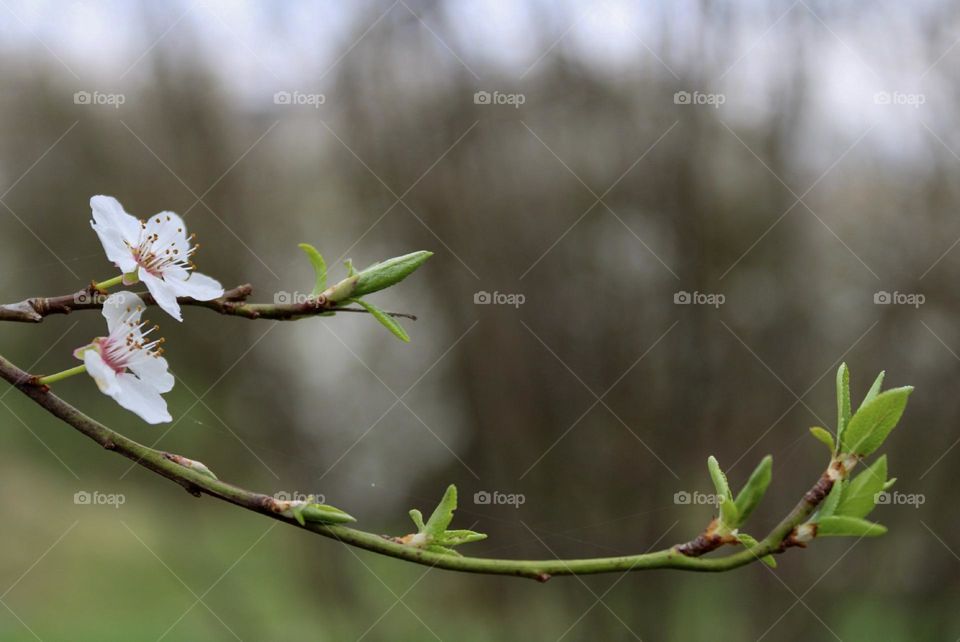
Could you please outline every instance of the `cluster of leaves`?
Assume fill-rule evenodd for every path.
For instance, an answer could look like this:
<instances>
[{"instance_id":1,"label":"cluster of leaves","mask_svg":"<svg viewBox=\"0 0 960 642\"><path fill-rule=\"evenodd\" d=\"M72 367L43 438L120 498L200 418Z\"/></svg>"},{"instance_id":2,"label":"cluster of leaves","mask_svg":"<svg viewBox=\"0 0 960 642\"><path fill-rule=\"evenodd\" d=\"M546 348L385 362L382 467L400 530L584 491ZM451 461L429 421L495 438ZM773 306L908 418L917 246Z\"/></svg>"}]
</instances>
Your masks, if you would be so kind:
<instances>
[{"instance_id":1,"label":"cluster of leaves","mask_svg":"<svg viewBox=\"0 0 960 642\"><path fill-rule=\"evenodd\" d=\"M757 540L748 534L739 530L764 496L772 478L772 456L767 455L760 462L736 496L732 492L727 479L716 458L711 455L708 459L708 469L716 491L719 509L719 515L713 527L713 534L724 539L735 540L749 548L759 544ZM766 555L761 561L772 567L777 567L773 556Z\"/></svg>"},{"instance_id":2,"label":"cluster of leaves","mask_svg":"<svg viewBox=\"0 0 960 642\"><path fill-rule=\"evenodd\" d=\"M458 556L461 554L452 548L456 546L485 539L488 535L470 530L448 530L457 506L457 488L451 484L428 520L424 522L422 513L416 509L409 510L409 514L417 528L417 533L398 538L402 543L422 548L428 551Z\"/></svg>"},{"instance_id":3,"label":"cluster of leaves","mask_svg":"<svg viewBox=\"0 0 960 642\"><path fill-rule=\"evenodd\" d=\"M849 466L875 452L884 442L901 418L913 388L907 386L881 391L885 372L878 375L855 413L851 413L850 375L846 364L841 364L837 374L837 392L838 414L836 437L822 427L811 428L811 433L828 447L834 460ZM878 536L887 532L885 527L865 519L874 508L878 494L892 487L896 480L887 478L887 460L885 455L877 459L875 463L850 480L843 478L837 480L818 511L808 523L816 525L816 536Z\"/></svg>"},{"instance_id":4,"label":"cluster of leaves","mask_svg":"<svg viewBox=\"0 0 960 642\"><path fill-rule=\"evenodd\" d=\"M420 251L397 257L372 265L357 273L349 259L345 263L348 273L346 278L331 286L327 287L327 267L322 255L311 245L302 242L298 247L306 253L315 271L315 284L311 294L315 297L323 297L326 301L346 305L355 303L361 306L398 338L405 342L410 342L410 337L395 319L372 303L360 297L389 287L403 280L434 254L428 251Z\"/></svg>"},{"instance_id":5,"label":"cluster of leaves","mask_svg":"<svg viewBox=\"0 0 960 642\"><path fill-rule=\"evenodd\" d=\"M876 504L876 496L893 485L897 479L887 479L887 455L883 455L872 465L850 480L840 480L836 482L827 497L809 523L817 524L816 536L879 536L887 531L885 526L865 520Z\"/></svg>"}]
</instances>

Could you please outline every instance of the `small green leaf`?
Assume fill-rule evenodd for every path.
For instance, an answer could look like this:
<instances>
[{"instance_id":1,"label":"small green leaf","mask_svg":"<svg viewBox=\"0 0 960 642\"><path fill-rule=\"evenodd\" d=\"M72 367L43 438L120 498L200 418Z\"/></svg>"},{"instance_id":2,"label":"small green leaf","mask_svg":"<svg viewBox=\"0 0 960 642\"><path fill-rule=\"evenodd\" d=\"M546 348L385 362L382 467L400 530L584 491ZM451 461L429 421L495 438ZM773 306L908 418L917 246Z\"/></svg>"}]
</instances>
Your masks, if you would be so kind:
<instances>
[{"instance_id":1,"label":"small green leaf","mask_svg":"<svg viewBox=\"0 0 960 642\"><path fill-rule=\"evenodd\" d=\"M411 338L402 327L397 322L397 321L375 305L362 299L351 299L366 309L370 314L393 334L402 341L409 343Z\"/></svg>"},{"instance_id":2,"label":"small green leaf","mask_svg":"<svg viewBox=\"0 0 960 642\"><path fill-rule=\"evenodd\" d=\"M449 546L454 546L483 540L487 538L486 534L476 532L469 530L448 530L435 540L438 544Z\"/></svg>"},{"instance_id":3,"label":"small green leaf","mask_svg":"<svg viewBox=\"0 0 960 642\"><path fill-rule=\"evenodd\" d=\"M316 522L332 524L336 524L356 522L355 518L344 511L330 505L314 503L308 503L303 508L301 512L302 518L310 522Z\"/></svg>"},{"instance_id":4,"label":"small green leaf","mask_svg":"<svg viewBox=\"0 0 960 642\"><path fill-rule=\"evenodd\" d=\"M354 267L351 259L345 259L344 264L347 270L347 276L353 276L357 274L357 273Z\"/></svg>"},{"instance_id":5,"label":"small green leaf","mask_svg":"<svg viewBox=\"0 0 960 642\"><path fill-rule=\"evenodd\" d=\"M872 466L868 467L846 484L840 501L834 513L839 516L848 516L862 518L866 517L875 507L875 495L882 491L887 476L887 464L886 455L879 457Z\"/></svg>"},{"instance_id":6,"label":"small green leaf","mask_svg":"<svg viewBox=\"0 0 960 642\"><path fill-rule=\"evenodd\" d=\"M834 453L836 449L835 442L832 434L824 428L817 426L810 428L810 432L814 437L827 446L831 453Z\"/></svg>"},{"instance_id":7,"label":"small green leaf","mask_svg":"<svg viewBox=\"0 0 960 642\"><path fill-rule=\"evenodd\" d=\"M358 274L359 279L353 295L359 297L391 286L401 281L408 276L432 256L433 252L423 251L418 251L375 264L367 268Z\"/></svg>"},{"instance_id":8,"label":"small green leaf","mask_svg":"<svg viewBox=\"0 0 960 642\"><path fill-rule=\"evenodd\" d=\"M893 487L897 480L897 478L891 478L885 482L883 486L883 490L886 491Z\"/></svg>"},{"instance_id":9,"label":"small green leaf","mask_svg":"<svg viewBox=\"0 0 960 642\"><path fill-rule=\"evenodd\" d=\"M716 458L711 455L708 459L708 469L718 496L733 499L726 476L722 471Z\"/></svg>"},{"instance_id":10,"label":"small green leaf","mask_svg":"<svg viewBox=\"0 0 960 642\"><path fill-rule=\"evenodd\" d=\"M913 389L912 385L881 392L868 403L864 404L851 419L847 430L841 439L841 448L843 452L862 456L867 456L879 448L902 416L909 396Z\"/></svg>"},{"instance_id":11,"label":"small green leaf","mask_svg":"<svg viewBox=\"0 0 960 642\"><path fill-rule=\"evenodd\" d=\"M735 502L738 514L738 520L737 525L743 524L763 497L772 478L772 456L766 455L761 461L750 476L744 486L736 497Z\"/></svg>"},{"instance_id":12,"label":"small green leaf","mask_svg":"<svg viewBox=\"0 0 960 642\"><path fill-rule=\"evenodd\" d=\"M421 511L415 509L409 510L409 515L414 523L417 527L419 533L423 532L425 528Z\"/></svg>"},{"instance_id":13,"label":"small green leaf","mask_svg":"<svg viewBox=\"0 0 960 642\"><path fill-rule=\"evenodd\" d=\"M313 496L309 496L305 501L288 502L287 507L283 514L294 518L301 526L305 526L306 522L317 522L331 524L337 524L355 522L356 519L344 511L330 505L315 503Z\"/></svg>"},{"instance_id":14,"label":"small green leaf","mask_svg":"<svg viewBox=\"0 0 960 642\"><path fill-rule=\"evenodd\" d=\"M736 535L737 539L747 550L755 547L760 543L757 540L748 534L740 532ZM767 555L759 559L771 568L777 568L777 563L772 555Z\"/></svg>"},{"instance_id":15,"label":"small green leaf","mask_svg":"<svg viewBox=\"0 0 960 642\"><path fill-rule=\"evenodd\" d=\"M442 499L425 525L423 531L429 536L435 538L441 536L446 530L453 518L453 514L457 506L457 489L452 483L448 487Z\"/></svg>"},{"instance_id":16,"label":"small green leaf","mask_svg":"<svg viewBox=\"0 0 960 642\"><path fill-rule=\"evenodd\" d=\"M884 535L888 531L885 526L856 517L846 516L823 517L819 522L817 528L816 536L847 536L870 537Z\"/></svg>"},{"instance_id":17,"label":"small green leaf","mask_svg":"<svg viewBox=\"0 0 960 642\"><path fill-rule=\"evenodd\" d=\"M734 501L725 495L720 502L720 514L723 525L730 529L735 529L739 522L739 517L737 507Z\"/></svg>"},{"instance_id":18,"label":"small green leaf","mask_svg":"<svg viewBox=\"0 0 960 642\"><path fill-rule=\"evenodd\" d=\"M868 391L863 401L861 402L860 407L861 408L866 404L872 401L880 393L885 374L885 372L881 371Z\"/></svg>"},{"instance_id":19,"label":"small green leaf","mask_svg":"<svg viewBox=\"0 0 960 642\"><path fill-rule=\"evenodd\" d=\"M821 504L817 514L818 520L833 515L842 497L846 483L841 480L837 480L834 484L827 496Z\"/></svg>"},{"instance_id":20,"label":"small green leaf","mask_svg":"<svg viewBox=\"0 0 960 642\"><path fill-rule=\"evenodd\" d=\"M312 245L306 243L302 243L297 246L306 253L315 271L315 284L312 293L315 296L321 293L326 289L327 277L327 270L325 262L322 256Z\"/></svg>"},{"instance_id":21,"label":"small green leaf","mask_svg":"<svg viewBox=\"0 0 960 642\"><path fill-rule=\"evenodd\" d=\"M842 441L842 436L850 420L851 416L850 387L849 382L850 381L849 370L846 363L841 363L837 373L837 401L838 411L837 432L838 438Z\"/></svg>"}]
</instances>

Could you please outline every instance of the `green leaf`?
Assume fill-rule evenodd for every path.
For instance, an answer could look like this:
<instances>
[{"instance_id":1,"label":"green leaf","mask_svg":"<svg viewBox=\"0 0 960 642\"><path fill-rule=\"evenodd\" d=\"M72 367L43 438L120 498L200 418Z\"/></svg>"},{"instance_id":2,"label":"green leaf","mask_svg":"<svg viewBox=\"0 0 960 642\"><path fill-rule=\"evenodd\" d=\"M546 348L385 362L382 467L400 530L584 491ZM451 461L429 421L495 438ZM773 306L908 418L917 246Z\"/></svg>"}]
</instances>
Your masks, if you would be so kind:
<instances>
[{"instance_id":1,"label":"green leaf","mask_svg":"<svg viewBox=\"0 0 960 642\"><path fill-rule=\"evenodd\" d=\"M846 483L841 480L837 480L834 484L827 496L821 504L817 514L818 520L833 515L842 497Z\"/></svg>"},{"instance_id":2,"label":"green leaf","mask_svg":"<svg viewBox=\"0 0 960 642\"><path fill-rule=\"evenodd\" d=\"M423 532L425 528L421 511L415 509L411 509L408 514L417 527L419 533Z\"/></svg>"},{"instance_id":3,"label":"green leaf","mask_svg":"<svg viewBox=\"0 0 960 642\"><path fill-rule=\"evenodd\" d=\"M326 504L308 503L303 508L301 512L302 518L310 522L318 522L332 524L350 523L357 521L354 517L342 510Z\"/></svg>"},{"instance_id":4,"label":"green leaf","mask_svg":"<svg viewBox=\"0 0 960 642\"><path fill-rule=\"evenodd\" d=\"M827 446L831 453L831 454L835 452L836 448L835 442L832 434L824 428L817 426L810 428L810 432L814 437Z\"/></svg>"},{"instance_id":5,"label":"green leaf","mask_svg":"<svg viewBox=\"0 0 960 642\"><path fill-rule=\"evenodd\" d=\"M735 529L739 522L739 517L737 507L734 501L725 496L722 499L719 506L721 519L723 525L731 529Z\"/></svg>"},{"instance_id":6,"label":"green leaf","mask_svg":"<svg viewBox=\"0 0 960 642\"><path fill-rule=\"evenodd\" d=\"M864 399L860 404L860 408L875 399L880 392L886 371L881 371L868 391Z\"/></svg>"},{"instance_id":7,"label":"green leaf","mask_svg":"<svg viewBox=\"0 0 960 642\"><path fill-rule=\"evenodd\" d=\"M879 457L872 466L868 467L846 484L840 501L834 514L840 516L848 516L862 518L866 517L875 507L875 495L882 491L887 476L887 462L886 455Z\"/></svg>"},{"instance_id":8,"label":"green leaf","mask_svg":"<svg viewBox=\"0 0 960 642\"><path fill-rule=\"evenodd\" d=\"M446 546L454 546L483 540L487 538L486 534L476 532L469 530L449 530L444 532L441 536L436 539L436 543Z\"/></svg>"},{"instance_id":9,"label":"green leaf","mask_svg":"<svg viewBox=\"0 0 960 642\"><path fill-rule=\"evenodd\" d=\"M820 520L817 527L817 536L847 536L870 537L884 535L888 530L885 526L856 517L846 516L830 516Z\"/></svg>"},{"instance_id":10,"label":"green leaf","mask_svg":"<svg viewBox=\"0 0 960 642\"><path fill-rule=\"evenodd\" d=\"M708 469L718 496L723 497L732 498L732 496L726 476L722 471L716 458L712 455L708 457Z\"/></svg>"},{"instance_id":11,"label":"green leaf","mask_svg":"<svg viewBox=\"0 0 960 642\"><path fill-rule=\"evenodd\" d=\"M347 259L343 262L347 270L347 275L348 277L356 275L358 273L354 267L351 259Z\"/></svg>"},{"instance_id":12,"label":"green leaf","mask_svg":"<svg viewBox=\"0 0 960 642\"><path fill-rule=\"evenodd\" d=\"M457 493L455 485L449 485L442 499L428 521L424 524L422 514L416 509L409 511L409 515L417 527L418 531L417 536L409 535L399 539L409 545L416 546L432 552L460 556L451 547L486 539L488 535L470 530L446 530L453 518L453 514L457 506Z\"/></svg>"},{"instance_id":13,"label":"green leaf","mask_svg":"<svg viewBox=\"0 0 960 642\"><path fill-rule=\"evenodd\" d=\"M434 254L428 251L418 251L372 265L359 273L357 285L353 295L359 297L394 285L408 276Z\"/></svg>"},{"instance_id":14,"label":"green leaf","mask_svg":"<svg viewBox=\"0 0 960 642\"><path fill-rule=\"evenodd\" d=\"M909 396L913 390L912 385L881 392L868 403L864 404L851 419L847 430L841 439L842 452L863 456L867 456L880 447L891 431L897 424L903 413Z\"/></svg>"},{"instance_id":15,"label":"green leaf","mask_svg":"<svg viewBox=\"0 0 960 642\"><path fill-rule=\"evenodd\" d=\"M452 483L448 487L442 499L425 525L423 530L427 535L435 538L441 536L446 530L453 518L453 514L457 506L457 489Z\"/></svg>"},{"instance_id":16,"label":"green leaf","mask_svg":"<svg viewBox=\"0 0 960 642\"><path fill-rule=\"evenodd\" d=\"M837 431L838 439L843 440L842 436L850 420L851 416L850 388L849 383L850 379L849 370L846 363L841 363L837 373L837 400L838 412Z\"/></svg>"},{"instance_id":17,"label":"green leaf","mask_svg":"<svg viewBox=\"0 0 960 642\"><path fill-rule=\"evenodd\" d=\"M897 478L891 478L885 482L883 486L883 490L886 491L893 487L897 480Z\"/></svg>"},{"instance_id":18,"label":"green leaf","mask_svg":"<svg viewBox=\"0 0 960 642\"><path fill-rule=\"evenodd\" d=\"M749 535L741 532L736 535L737 539L746 549L750 549L758 545L759 543L756 539ZM777 563L772 555L767 555L759 559L771 568L777 568Z\"/></svg>"},{"instance_id":19,"label":"green leaf","mask_svg":"<svg viewBox=\"0 0 960 642\"><path fill-rule=\"evenodd\" d=\"M735 502L738 514L738 525L743 524L763 497L772 478L772 456L766 455L752 473L736 498Z\"/></svg>"},{"instance_id":20,"label":"green leaf","mask_svg":"<svg viewBox=\"0 0 960 642\"><path fill-rule=\"evenodd\" d=\"M322 256L312 245L306 243L302 243L297 246L306 253L315 271L315 284L312 293L315 296L321 293L326 289L327 275L327 270L325 262Z\"/></svg>"},{"instance_id":21,"label":"green leaf","mask_svg":"<svg viewBox=\"0 0 960 642\"><path fill-rule=\"evenodd\" d=\"M316 522L332 524L355 522L355 518L338 508L328 505L314 502L313 496L309 496L305 501L290 502L284 514L293 517L301 526L305 526L306 522Z\"/></svg>"},{"instance_id":22,"label":"green leaf","mask_svg":"<svg viewBox=\"0 0 960 642\"><path fill-rule=\"evenodd\" d=\"M373 304L361 299L351 299L363 307L378 321L399 339L408 343L410 342L410 337L403 328L399 325L395 319Z\"/></svg>"}]
</instances>

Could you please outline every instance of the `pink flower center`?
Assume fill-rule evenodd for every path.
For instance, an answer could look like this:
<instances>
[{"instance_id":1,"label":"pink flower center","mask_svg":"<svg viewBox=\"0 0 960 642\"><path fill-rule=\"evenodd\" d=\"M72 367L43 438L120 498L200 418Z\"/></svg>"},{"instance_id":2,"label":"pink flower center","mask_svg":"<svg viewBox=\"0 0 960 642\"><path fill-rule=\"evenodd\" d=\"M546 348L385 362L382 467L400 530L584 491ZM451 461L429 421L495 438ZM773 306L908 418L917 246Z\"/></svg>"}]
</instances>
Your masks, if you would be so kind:
<instances>
[{"instance_id":1,"label":"pink flower center","mask_svg":"<svg viewBox=\"0 0 960 642\"><path fill-rule=\"evenodd\" d=\"M193 269L193 264L190 258L200 245L188 246L187 252L181 252L177 241L182 238L184 232L182 228L178 228L175 234L166 234L162 239L158 232L146 234L146 222L141 221L142 234L139 245L131 248L133 256L138 265L151 274L159 278L163 278L164 272L174 268L181 268L185 270ZM157 215L153 222L159 226L162 222L161 216ZM195 238L192 234L188 240ZM167 217L168 223L171 217Z\"/></svg>"}]
</instances>

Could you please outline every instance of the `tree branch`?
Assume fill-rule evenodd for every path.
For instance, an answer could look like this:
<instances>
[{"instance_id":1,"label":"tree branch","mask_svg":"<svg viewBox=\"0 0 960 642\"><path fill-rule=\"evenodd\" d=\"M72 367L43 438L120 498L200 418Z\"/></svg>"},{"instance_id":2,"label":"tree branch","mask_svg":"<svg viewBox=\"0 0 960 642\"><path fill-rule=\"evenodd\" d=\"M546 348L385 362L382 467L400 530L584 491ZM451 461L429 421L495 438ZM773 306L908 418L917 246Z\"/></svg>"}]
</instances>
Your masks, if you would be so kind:
<instances>
[{"instance_id":1,"label":"tree branch","mask_svg":"<svg viewBox=\"0 0 960 642\"><path fill-rule=\"evenodd\" d=\"M727 571L752 563L767 555L779 553L794 545L803 545L795 537L795 529L811 515L829 491L837 474L835 462L789 514L756 546L722 557L700 557L711 548L698 545L702 537L658 551L644 554L585 559L514 560L457 556L433 552L397 542L392 538L347 527L308 521L301 525L293 518L282 514L284 503L264 494L250 491L216 479L182 464L184 458L147 447L112 430L84 414L39 384L36 378L0 356L0 376L53 415L107 449L121 454L137 464L177 483L196 496L205 494L352 546L406 561L452 571L525 577L545 581L554 575L577 575L657 569L672 569L707 572Z\"/></svg>"},{"instance_id":2,"label":"tree branch","mask_svg":"<svg viewBox=\"0 0 960 642\"><path fill-rule=\"evenodd\" d=\"M181 306L203 307L227 316L235 316L250 319L294 320L302 318L340 312L369 313L366 309L358 307L338 307L338 303L317 299L294 303L250 303L246 300L253 292L251 284L243 284L225 292L223 297L209 301L200 301L187 297L179 297L178 301ZM72 294L50 297L37 297L10 304L0 304L0 321L39 323L48 315L67 314L76 311L101 309L107 296L92 285ZM136 292L146 305L156 305L155 299L147 292ZM387 312L390 316L416 320L416 316L407 313Z\"/></svg>"}]
</instances>

